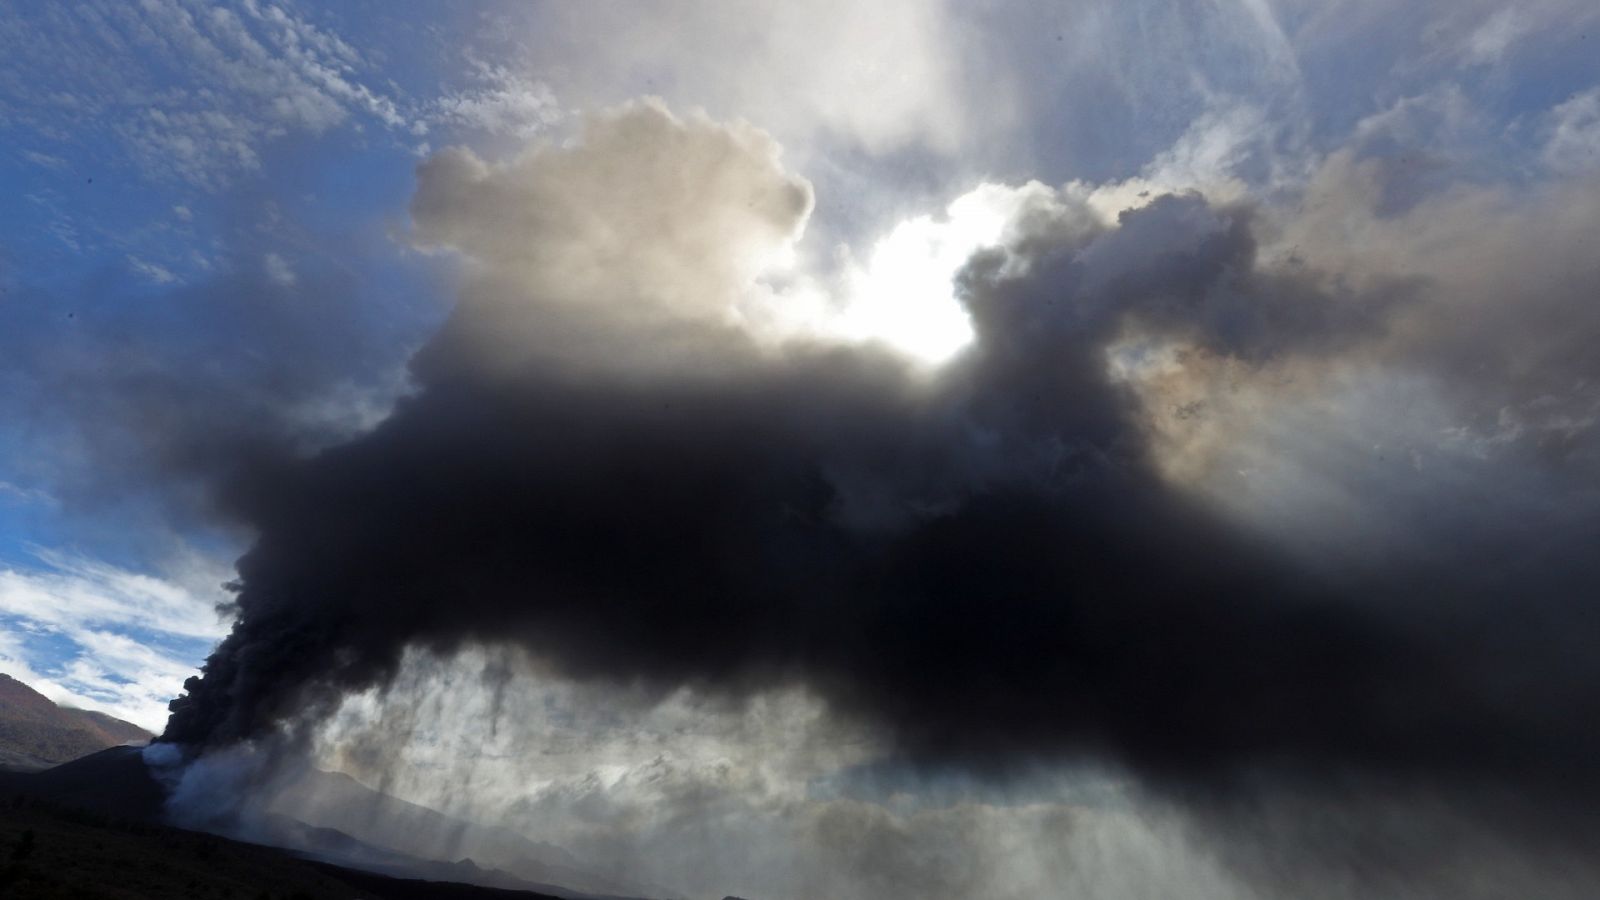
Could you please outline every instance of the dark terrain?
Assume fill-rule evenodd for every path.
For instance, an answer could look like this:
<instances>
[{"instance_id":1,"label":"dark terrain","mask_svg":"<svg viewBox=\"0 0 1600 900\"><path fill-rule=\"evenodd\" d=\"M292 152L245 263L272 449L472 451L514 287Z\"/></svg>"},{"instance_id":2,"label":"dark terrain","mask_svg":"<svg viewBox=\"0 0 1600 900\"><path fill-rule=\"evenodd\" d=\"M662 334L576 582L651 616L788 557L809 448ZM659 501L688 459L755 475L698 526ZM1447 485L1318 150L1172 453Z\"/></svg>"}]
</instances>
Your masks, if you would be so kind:
<instances>
[{"instance_id":1,"label":"dark terrain","mask_svg":"<svg viewBox=\"0 0 1600 900\"><path fill-rule=\"evenodd\" d=\"M72 898L76 900L141 900L148 898L210 898L221 900L416 900L423 898L455 900L557 900L547 894L392 878L312 861L281 850L153 824L134 822L14 794L0 802L0 898Z\"/></svg>"},{"instance_id":2,"label":"dark terrain","mask_svg":"<svg viewBox=\"0 0 1600 900\"><path fill-rule=\"evenodd\" d=\"M281 849L168 826L161 823L166 791L149 773L139 748L118 746L40 772L0 772L0 898L241 898L245 900L314 900L318 898L489 900L569 900L596 896L558 888L558 895L500 870L485 868L466 858L445 862L418 858L366 844L345 833L284 818L272 823L302 851Z\"/></svg>"}]
</instances>

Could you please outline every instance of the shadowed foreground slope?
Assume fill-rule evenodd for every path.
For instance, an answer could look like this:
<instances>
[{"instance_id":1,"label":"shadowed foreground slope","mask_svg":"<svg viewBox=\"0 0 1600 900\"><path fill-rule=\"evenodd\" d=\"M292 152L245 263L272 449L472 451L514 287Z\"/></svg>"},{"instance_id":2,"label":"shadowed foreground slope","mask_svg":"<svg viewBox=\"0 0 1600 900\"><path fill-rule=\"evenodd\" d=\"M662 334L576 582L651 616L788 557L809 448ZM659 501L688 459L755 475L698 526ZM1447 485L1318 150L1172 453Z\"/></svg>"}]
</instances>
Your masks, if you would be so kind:
<instances>
[{"instance_id":1,"label":"shadowed foreground slope","mask_svg":"<svg viewBox=\"0 0 1600 900\"><path fill-rule=\"evenodd\" d=\"M458 898L586 898L598 895L533 882L464 858L449 862L417 857L365 843L338 829L314 826L276 813L261 821L263 839L290 850L161 825L167 791L151 774L138 747L113 747L41 772L0 772L0 862L9 859L15 864L0 877L0 897L267 897ZM389 812L407 805L373 793ZM56 856L31 862L48 845ZM26 850L21 849L30 829L37 835ZM239 884L257 885L241 893Z\"/></svg>"},{"instance_id":2,"label":"shadowed foreground slope","mask_svg":"<svg viewBox=\"0 0 1600 900\"><path fill-rule=\"evenodd\" d=\"M0 803L0 895L9 898L80 898L84 900L150 898L238 898L242 900L400 900L428 897L462 900L556 900L549 895L445 883L402 880L305 860L281 850L163 826L127 822L23 797L9 797Z\"/></svg>"}]
</instances>

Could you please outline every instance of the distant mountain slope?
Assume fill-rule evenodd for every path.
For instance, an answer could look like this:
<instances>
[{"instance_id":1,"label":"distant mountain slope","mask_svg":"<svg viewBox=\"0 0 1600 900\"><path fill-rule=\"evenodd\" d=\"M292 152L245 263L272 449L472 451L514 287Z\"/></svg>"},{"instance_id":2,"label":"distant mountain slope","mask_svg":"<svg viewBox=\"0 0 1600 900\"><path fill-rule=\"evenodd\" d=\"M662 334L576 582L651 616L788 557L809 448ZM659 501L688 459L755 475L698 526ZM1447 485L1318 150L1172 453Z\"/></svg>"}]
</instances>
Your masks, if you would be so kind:
<instances>
[{"instance_id":1,"label":"distant mountain slope","mask_svg":"<svg viewBox=\"0 0 1600 900\"><path fill-rule=\"evenodd\" d=\"M117 745L146 742L153 736L135 725L102 713L61 707L16 679L0 672L0 769L37 770L74 759Z\"/></svg>"},{"instance_id":2,"label":"distant mountain slope","mask_svg":"<svg viewBox=\"0 0 1600 900\"><path fill-rule=\"evenodd\" d=\"M369 788L347 775L311 770L278 792L268 810L313 826L338 830L373 845L422 860L459 860L465 857L509 873L537 888L569 896L612 897L667 893L660 886L635 884L595 872L562 847L529 839L511 829L474 824ZM457 875L457 880L484 882L476 878Z\"/></svg>"},{"instance_id":3,"label":"distant mountain slope","mask_svg":"<svg viewBox=\"0 0 1600 900\"><path fill-rule=\"evenodd\" d=\"M135 744L143 745L153 739L154 735L139 726L98 711L78 709L69 707L58 707L64 714L103 736L106 740L112 742L108 746Z\"/></svg>"}]
</instances>

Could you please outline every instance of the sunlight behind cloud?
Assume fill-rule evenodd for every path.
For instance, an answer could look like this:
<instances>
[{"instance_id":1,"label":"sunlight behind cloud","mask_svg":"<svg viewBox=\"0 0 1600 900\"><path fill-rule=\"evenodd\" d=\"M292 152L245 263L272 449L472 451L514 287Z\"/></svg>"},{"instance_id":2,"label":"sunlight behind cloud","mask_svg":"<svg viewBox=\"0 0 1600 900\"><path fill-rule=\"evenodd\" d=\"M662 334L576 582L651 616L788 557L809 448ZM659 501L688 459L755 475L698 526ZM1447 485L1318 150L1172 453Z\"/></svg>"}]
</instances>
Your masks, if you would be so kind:
<instances>
[{"instance_id":1,"label":"sunlight behind cloud","mask_svg":"<svg viewBox=\"0 0 1600 900\"><path fill-rule=\"evenodd\" d=\"M957 294L957 275L977 251L1002 244L1008 226L1028 203L1050 195L1049 189L1036 183L1015 187L985 183L953 200L941 215L920 215L901 221L874 242L863 264L851 262L843 278L844 303L835 320L824 325L824 331L855 341L879 341L927 364L941 364L958 354L974 337L972 323Z\"/></svg>"}]
</instances>

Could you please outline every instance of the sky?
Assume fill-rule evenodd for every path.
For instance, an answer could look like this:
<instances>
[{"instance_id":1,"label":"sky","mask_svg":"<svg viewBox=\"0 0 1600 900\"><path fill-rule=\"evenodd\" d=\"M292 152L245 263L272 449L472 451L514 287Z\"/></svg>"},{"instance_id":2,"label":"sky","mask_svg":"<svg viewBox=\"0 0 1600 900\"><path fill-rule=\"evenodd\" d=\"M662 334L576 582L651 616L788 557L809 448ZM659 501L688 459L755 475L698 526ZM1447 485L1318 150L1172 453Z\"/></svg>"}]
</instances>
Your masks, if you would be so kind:
<instances>
[{"instance_id":1,"label":"sky","mask_svg":"<svg viewBox=\"0 0 1600 900\"><path fill-rule=\"evenodd\" d=\"M1146 896L1182 885L1190 896L1415 897L1576 896L1600 860L1567 846L1595 829L1581 802L1599 787L1592 535L1599 524L1600 318L1600 11L1592 3L1243 0L809 3L29 2L0 0L0 667L60 702L113 713L220 759L267 744L469 818L513 824L651 888L688 896Z\"/></svg>"}]
</instances>

